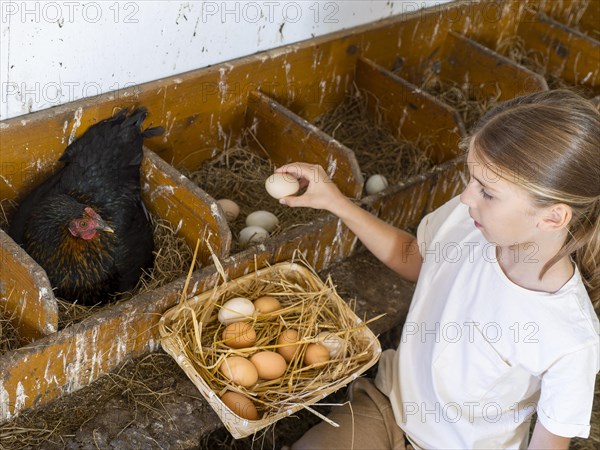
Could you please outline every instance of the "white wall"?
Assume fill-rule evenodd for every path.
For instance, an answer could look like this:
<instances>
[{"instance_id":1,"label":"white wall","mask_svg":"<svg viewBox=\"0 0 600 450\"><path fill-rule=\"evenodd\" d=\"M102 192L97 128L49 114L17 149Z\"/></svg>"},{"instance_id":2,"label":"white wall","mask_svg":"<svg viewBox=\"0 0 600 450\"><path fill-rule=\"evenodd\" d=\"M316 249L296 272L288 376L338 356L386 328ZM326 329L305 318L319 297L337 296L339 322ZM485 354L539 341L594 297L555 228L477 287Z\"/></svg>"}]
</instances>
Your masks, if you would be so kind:
<instances>
[{"instance_id":1,"label":"white wall","mask_svg":"<svg viewBox=\"0 0 600 450\"><path fill-rule=\"evenodd\" d=\"M12 1L2 0L0 24L0 79L2 100L0 119L6 119L79 99L121 89L125 87L173 75L358 25L375 21L390 16L444 3L449 0L401 1L372 0L238 1Z\"/></svg>"}]
</instances>

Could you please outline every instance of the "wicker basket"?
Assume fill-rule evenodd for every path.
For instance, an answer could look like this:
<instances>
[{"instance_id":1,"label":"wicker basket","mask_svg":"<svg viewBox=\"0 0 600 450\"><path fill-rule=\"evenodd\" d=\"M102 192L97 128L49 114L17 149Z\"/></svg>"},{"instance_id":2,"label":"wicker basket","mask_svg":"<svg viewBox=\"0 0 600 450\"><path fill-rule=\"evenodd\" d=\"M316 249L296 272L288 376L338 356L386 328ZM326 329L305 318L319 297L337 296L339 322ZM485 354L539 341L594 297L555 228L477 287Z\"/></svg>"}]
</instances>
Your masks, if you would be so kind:
<instances>
[{"instance_id":1,"label":"wicker basket","mask_svg":"<svg viewBox=\"0 0 600 450\"><path fill-rule=\"evenodd\" d=\"M304 266L295 262L284 262L251 273L220 285L211 290L189 299L165 312L159 323L162 347L175 359L215 411L234 438L242 438L254 433L305 407L322 418L322 416L309 406L346 385L376 363L381 353L381 347L376 337L368 327L337 294L330 278L324 284L316 274ZM276 292L277 283L282 280L300 289L325 292L324 298L319 305L325 308L331 308L330 317L337 317L346 324L345 339L348 347L342 361L334 361L335 369L322 375L318 371L316 377L327 378L331 372L331 378L311 389L295 392L293 381L279 388L286 399L266 407L262 418L258 420L247 420L233 413L219 398L225 387L209 375L216 371L216 364L200 367L194 357L200 351L204 356L213 350L209 344L211 337L204 335L208 323L214 323L217 309L226 299L243 294L249 297L248 292L256 289L268 292ZM191 319L196 322L192 333L182 332L182 321ZM245 356L260 350L261 346L231 352L237 354L247 351ZM252 392L227 386L228 390L235 390L252 397ZM318 326L335 327L337 319L332 319L330 323L320 323ZM277 319L286 322L284 311ZM202 342L202 350L191 341ZM346 363L349 370L343 371ZM307 299L301 302L311 302Z\"/></svg>"}]
</instances>

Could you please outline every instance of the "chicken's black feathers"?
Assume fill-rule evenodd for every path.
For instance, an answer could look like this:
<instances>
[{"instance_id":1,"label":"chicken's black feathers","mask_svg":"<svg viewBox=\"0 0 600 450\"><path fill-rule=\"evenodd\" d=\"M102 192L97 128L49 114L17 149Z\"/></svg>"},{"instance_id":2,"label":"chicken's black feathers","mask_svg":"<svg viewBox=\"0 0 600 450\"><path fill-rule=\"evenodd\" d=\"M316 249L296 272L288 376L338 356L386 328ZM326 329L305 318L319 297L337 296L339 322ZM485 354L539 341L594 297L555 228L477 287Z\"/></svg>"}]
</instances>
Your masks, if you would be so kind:
<instances>
[{"instance_id":1,"label":"chicken's black feathers","mask_svg":"<svg viewBox=\"0 0 600 450\"><path fill-rule=\"evenodd\" d=\"M139 108L128 114L125 110L92 126L80 137L68 146L59 160L65 165L30 193L20 204L11 222L9 234L18 243L44 268L59 297L85 304L107 301L110 295L128 290L135 286L144 269L151 267L153 260L153 234L141 199L140 178L140 166L143 156L142 146L144 138L161 134L163 130L159 127L140 130L147 113L146 108ZM96 230L94 237L90 239L76 238L69 230L69 223L81 217L89 207L107 224L109 228Z\"/></svg>"}]
</instances>

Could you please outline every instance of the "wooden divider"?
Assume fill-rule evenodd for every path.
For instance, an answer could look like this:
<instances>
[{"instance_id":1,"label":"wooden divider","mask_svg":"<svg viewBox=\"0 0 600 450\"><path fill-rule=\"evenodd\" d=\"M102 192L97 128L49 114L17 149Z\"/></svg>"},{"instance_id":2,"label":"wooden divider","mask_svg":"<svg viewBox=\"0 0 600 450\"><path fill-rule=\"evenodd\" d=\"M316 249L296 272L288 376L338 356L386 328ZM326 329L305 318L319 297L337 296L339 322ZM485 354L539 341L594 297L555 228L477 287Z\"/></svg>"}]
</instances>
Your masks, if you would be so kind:
<instances>
[{"instance_id":1,"label":"wooden divider","mask_svg":"<svg viewBox=\"0 0 600 450\"><path fill-rule=\"evenodd\" d=\"M158 216L169 221L176 230L186 241L190 248L195 249L197 239L203 241L208 239L216 255L222 257L228 255L231 245L231 233L226 220L214 199L168 164L152 151L145 149L141 170L142 197L149 210ZM209 265L213 263L208 246L202 245L199 250L198 259L203 265Z\"/></svg>"},{"instance_id":2,"label":"wooden divider","mask_svg":"<svg viewBox=\"0 0 600 450\"><path fill-rule=\"evenodd\" d=\"M45 271L18 245L4 232L0 229L0 306L4 309L13 326L17 331L20 338L25 342L30 342L56 332L58 325L58 307Z\"/></svg>"},{"instance_id":3,"label":"wooden divider","mask_svg":"<svg viewBox=\"0 0 600 450\"><path fill-rule=\"evenodd\" d=\"M434 181L434 177L430 175L418 175L409 180L405 183L389 188L384 192L365 197L361 202L364 207L379 218L401 229L411 228L417 226L423 216L426 209L432 185Z\"/></svg>"},{"instance_id":4,"label":"wooden divider","mask_svg":"<svg viewBox=\"0 0 600 450\"><path fill-rule=\"evenodd\" d=\"M559 1L553 0L540 0L532 5L536 7L555 20L575 29L583 32L596 40L600 39L600 2L597 0L563 0Z\"/></svg>"},{"instance_id":5,"label":"wooden divider","mask_svg":"<svg viewBox=\"0 0 600 450\"><path fill-rule=\"evenodd\" d=\"M273 162L279 166L287 163L301 161L320 165L324 167L335 183L345 195L354 198L359 198L363 188L363 177L353 152L342 144L327 135L316 127L267 96L259 92L250 93L246 115L246 127L252 130L257 140L249 139L248 144L258 152L266 151Z\"/></svg>"},{"instance_id":6,"label":"wooden divider","mask_svg":"<svg viewBox=\"0 0 600 450\"><path fill-rule=\"evenodd\" d=\"M468 171L464 155L453 160L443 164L434 169L433 173L435 180L432 184L432 188L429 194L427 205L424 214L431 212L462 192L468 183Z\"/></svg>"},{"instance_id":7,"label":"wooden divider","mask_svg":"<svg viewBox=\"0 0 600 450\"><path fill-rule=\"evenodd\" d=\"M468 88L468 93L478 100L484 100L489 95L494 96L498 87L500 95L497 101L504 101L524 94L548 89L546 81L542 76L524 67L518 65L509 59L482 45L456 32L450 31L447 36L440 54L440 65L439 76L442 81L449 81Z\"/></svg>"},{"instance_id":8,"label":"wooden divider","mask_svg":"<svg viewBox=\"0 0 600 450\"><path fill-rule=\"evenodd\" d=\"M579 21L575 25L585 33L596 40L600 40L600 3L596 0L590 0L586 9L581 13Z\"/></svg>"},{"instance_id":9,"label":"wooden divider","mask_svg":"<svg viewBox=\"0 0 600 450\"><path fill-rule=\"evenodd\" d=\"M456 110L382 67L367 59L360 57L357 62L355 82L357 86L375 95L384 121L394 136L402 136L410 140L422 137L431 137L435 145L432 158L436 164L446 161L456 156L458 142L466 133L463 123ZM373 101L368 105L374 110L377 105Z\"/></svg>"},{"instance_id":10,"label":"wooden divider","mask_svg":"<svg viewBox=\"0 0 600 450\"><path fill-rule=\"evenodd\" d=\"M524 39L526 50L538 52L543 58L547 58L547 69L549 73L559 77L570 84L586 86L592 88L596 95L600 93L600 42L572 29L540 12L536 13L532 10L526 10L518 29L518 35Z\"/></svg>"}]
</instances>

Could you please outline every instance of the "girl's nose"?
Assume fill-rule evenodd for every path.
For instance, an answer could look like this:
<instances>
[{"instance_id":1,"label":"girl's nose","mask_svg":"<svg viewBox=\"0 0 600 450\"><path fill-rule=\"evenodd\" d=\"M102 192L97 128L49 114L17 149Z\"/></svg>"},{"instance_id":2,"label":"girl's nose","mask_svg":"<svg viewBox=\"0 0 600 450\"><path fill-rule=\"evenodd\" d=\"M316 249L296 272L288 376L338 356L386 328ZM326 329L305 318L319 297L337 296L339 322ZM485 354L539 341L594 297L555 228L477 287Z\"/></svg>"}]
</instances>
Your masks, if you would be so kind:
<instances>
[{"instance_id":1,"label":"girl's nose","mask_svg":"<svg viewBox=\"0 0 600 450\"><path fill-rule=\"evenodd\" d=\"M473 207L474 194L474 186L475 180L471 179L463 191L460 195L460 201L464 204L470 207Z\"/></svg>"}]
</instances>

